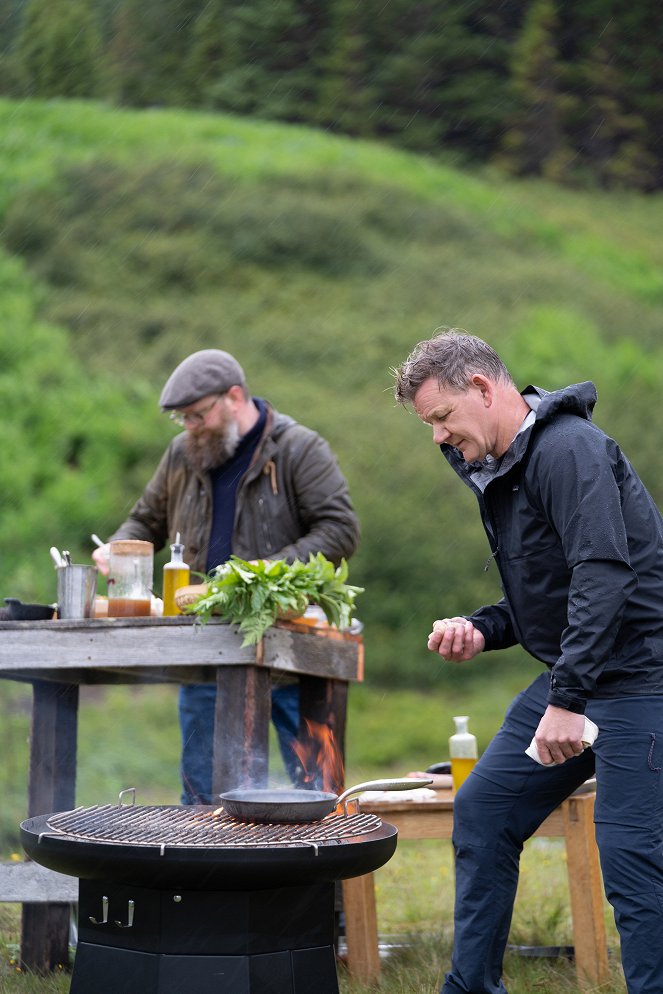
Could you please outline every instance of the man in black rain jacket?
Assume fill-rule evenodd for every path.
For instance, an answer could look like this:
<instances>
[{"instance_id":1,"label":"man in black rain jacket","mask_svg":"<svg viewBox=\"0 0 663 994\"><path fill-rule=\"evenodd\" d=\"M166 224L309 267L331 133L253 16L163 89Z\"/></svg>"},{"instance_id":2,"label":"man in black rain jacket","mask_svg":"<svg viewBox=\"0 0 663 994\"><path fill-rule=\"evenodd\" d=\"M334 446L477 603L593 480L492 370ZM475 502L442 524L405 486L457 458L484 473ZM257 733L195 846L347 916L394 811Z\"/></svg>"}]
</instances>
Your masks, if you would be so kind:
<instances>
[{"instance_id":1,"label":"man in black rain jacket","mask_svg":"<svg viewBox=\"0 0 663 994\"><path fill-rule=\"evenodd\" d=\"M663 707L663 520L648 492L615 441L591 423L597 393L590 382L550 393L530 386L520 394L499 356L483 340L452 330L418 345L396 374L396 399L413 407L460 478L475 492L502 586L503 599L468 616L436 620L427 647L447 660L466 661L483 651L519 644L549 667L511 704L503 725L455 798L456 899L454 952L442 994L504 994L502 966L516 890L521 846L553 809L595 772L597 782L596 829L606 893L614 909L629 994L660 994L663 975ZM585 748L585 715L600 729L592 748ZM524 753L534 737L540 764Z\"/></svg>"}]
</instances>

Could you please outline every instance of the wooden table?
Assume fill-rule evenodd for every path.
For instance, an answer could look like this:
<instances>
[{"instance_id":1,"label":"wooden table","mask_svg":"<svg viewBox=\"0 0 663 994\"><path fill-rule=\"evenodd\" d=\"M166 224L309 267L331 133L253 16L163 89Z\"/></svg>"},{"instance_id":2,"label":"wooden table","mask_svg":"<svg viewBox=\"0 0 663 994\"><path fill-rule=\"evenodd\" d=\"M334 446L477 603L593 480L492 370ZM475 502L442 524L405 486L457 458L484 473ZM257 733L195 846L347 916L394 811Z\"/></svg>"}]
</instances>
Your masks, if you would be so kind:
<instances>
[{"instance_id":1,"label":"wooden table","mask_svg":"<svg viewBox=\"0 0 663 994\"><path fill-rule=\"evenodd\" d=\"M268 737L271 701L271 671L299 677L301 721L308 719L330 726L342 754L344 750L348 682L363 680L363 645L360 637L294 622L282 622L267 631L258 646L242 647L236 628L214 618L204 626L189 618L169 618L98 619L81 621L0 622L0 678L28 681L33 684L33 698L27 817L75 807L78 702L80 684L167 682L174 683L216 683L218 691L214 742L213 788L216 793L246 783L265 784L268 771ZM67 960L70 909L67 903L24 903L22 961L30 969L48 970Z\"/></svg>"},{"instance_id":2,"label":"wooden table","mask_svg":"<svg viewBox=\"0 0 663 994\"><path fill-rule=\"evenodd\" d=\"M608 961L604 914L603 888L593 823L594 792L573 794L544 821L535 834L543 836L557 836L565 839L576 968L580 985L594 987L608 980ZM351 976L367 984L377 984L380 973L376 907L373 873L343 882L348 968ZM437 791L434 800L361 801L361 810L379 815L381 819L397 827L400 839L451 839L453 825L454 793L450 791Z\"/></svg>"}]
</instances>

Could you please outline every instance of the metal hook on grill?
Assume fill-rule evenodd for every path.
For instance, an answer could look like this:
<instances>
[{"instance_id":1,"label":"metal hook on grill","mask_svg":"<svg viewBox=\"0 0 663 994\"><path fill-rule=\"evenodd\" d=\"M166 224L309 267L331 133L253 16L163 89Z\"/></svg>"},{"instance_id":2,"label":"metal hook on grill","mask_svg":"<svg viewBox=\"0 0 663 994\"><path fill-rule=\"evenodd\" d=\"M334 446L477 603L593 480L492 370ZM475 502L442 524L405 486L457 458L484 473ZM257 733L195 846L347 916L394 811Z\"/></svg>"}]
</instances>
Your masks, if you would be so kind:
<instances>
[{"instance_id":1,"label":"metal hook on grill","mask_svg":"<svg viewBox=\"0 0 663 994\"><path fill-rule=\"evenodd\" d=\"M119 920L114 921L116 926L122 928L129 928L133 926L135 902L133 899L129 899L128 903L127 920L126 924L121 923Z\"/></svg>"},{"instance_id":2,"label":"metal hook on grill","mask_svg":"<svg viewBox=\"0 0 663 994\"><path fill-rule=\"evenodd\" d=\"M102 920L100 921L93 916L89 916L89 920L92 924L97 925L102 925L108 923L109 899L105 894L102 898Z\"/></svg>"},{"instance_id":3,"label":"metal hook on grill","mask_svg":"<svg viewBox=\"0 0 663 994\"><path fill-rule=\"evenodd\" d=\"M120 806L124 806L124 795L131 794L131 805L135 805L136 799L136 787L131 787L133 788L128 788L121 791L118 796Z\"/></svg>"}]
</instances>

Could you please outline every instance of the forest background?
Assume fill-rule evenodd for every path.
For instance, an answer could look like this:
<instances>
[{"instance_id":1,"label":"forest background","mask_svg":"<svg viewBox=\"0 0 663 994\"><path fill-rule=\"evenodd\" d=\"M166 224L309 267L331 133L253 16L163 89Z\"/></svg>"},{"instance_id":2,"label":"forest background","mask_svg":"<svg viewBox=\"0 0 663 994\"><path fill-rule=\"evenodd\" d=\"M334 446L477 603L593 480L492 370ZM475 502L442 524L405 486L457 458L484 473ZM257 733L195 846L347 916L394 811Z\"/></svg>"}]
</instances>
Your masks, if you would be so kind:
<instances>
[{"instance_id":1,"label":"forest background","mask_svg":"<svg viewBox=\"0 0 663 994\"><path fill-rule=\"evenodd\" d=\"M328 438L347 477L364 530L360 549L351 562L350 581L365 587L356 612L364 624L368 681L350 699L363 727L352 754L361 774L442 758L453 713L464 713L470 693L481 748L497 728L508 695L541 667L517 649L464 667L441 667L424 649L432 619L466 611L499 597L499 584L473 498L447 469L426 428L392 401L390 369L439 325L459 325L488 339L500 350L519 384L550 388L591 378L598 386L597 423L616 436L663 507L663 463L656 416L663 385L663 247L659 166L661 89L650 53L660 9L651 3L400 3L215 2L203 3L7 0L1 5L0 140L0 399L4 411L0 469L0 544L4 595L51 603L56 591L49 546L69 549L76 561L90 561L92 531L104 537L123 519L148 480L174 429L156 407L160 388L173 367L193 349L221 346L238 355L253 391ZM603 108L611 72L590 74L601 46L611 44L610 67L620 72L613 96L625 120L646 120L638 153L615 132L597 159L563 132L575 166L559 173L550 155L526 171L509 158L521 139L537 140L554 92L555 119L571 103L587 122ZM25 727L25 706L2 684L5 773L15 792L6 819L15 826L24 791L23 756L6 758ZM150 742L132 751L163 764L143 779L175 778L176 732L169 724L170 752ZM95 749L100 726L90 729L86 779L93 794L104 762L123 787L112 752ZM206 69L188 70L202 43L227 38ZM347 72L356 57L372 87L364 91ZM476 115L518 110L494 119L489 143ZM321 114L322 94L335 89L333 120ZM236 95L254 96L244 106L227 101L232 79ZM288 91L294 100L279 112L275 95ZM240 75L224 59L242 54ZM346 45L330 46L344 24ZM386 102L386 60L393 101ZM637 160L645 172L622 169Z\"/></svg>"},{"instance_id":2,"label":"forest background","mask_svg":"<svg viewBox=\"0 0 663 994\"><path fill-rule=\"evenodd\" d=\"M564 182L622 185L645 190L659 189L663 182L660 122L663 117L663 65L660 58L663 8L654 0L345 0L4 0L0 5L0 94L19 97L103 98L127 106L201 108L304 124L361 137L386 139L409 150L455 157L458 163L496 162L517 175L542 175Z\"/></svg>"}]
</instances>

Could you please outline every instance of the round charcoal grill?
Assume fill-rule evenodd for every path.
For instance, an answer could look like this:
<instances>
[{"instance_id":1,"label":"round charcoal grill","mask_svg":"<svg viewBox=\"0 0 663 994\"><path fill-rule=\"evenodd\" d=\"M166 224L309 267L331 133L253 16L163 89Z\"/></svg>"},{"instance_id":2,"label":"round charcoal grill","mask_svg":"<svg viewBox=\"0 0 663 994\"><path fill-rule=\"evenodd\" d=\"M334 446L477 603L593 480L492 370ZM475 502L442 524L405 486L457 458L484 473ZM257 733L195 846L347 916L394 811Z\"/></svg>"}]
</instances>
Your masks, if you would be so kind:
<instances>
[{"instance_id":1,"label":"round charcoal grill","mask_svg":"<svg viewBox=\"0 0 663 994\"><path fill-rule=\"evenodd\" d=\"M86 879L106 878L111 871L114 879L160 888L195 886L200 889L245 889L251 886L270 886L343 879L372 871L389 859L396 847L396 830L371 814L331 815L321 821L300 825L243 823L210 806L166 806L106 805L82 808L29 819L20 826L23 846L32 859L60 872Z\"/></svg>"},{"instance_id":2,"label":"round charcoal grill","mask_svg":"<svg viewBox=\"0 0 663 994\"><path fill-rule=\"evenodd\" d=\"M338 994L334 944L335 884L339 880L372 872L388 861L396 849L397 829L369 814L330 815L318 822L298 825L243 823L212 807L104 805L30 818L21 825L21 841L30 858L50 868L79 878L79 936L70 994L186 994L203 989L228 994L297 994L314 991L318 994Z\"/></svg>"}]
</instances>

